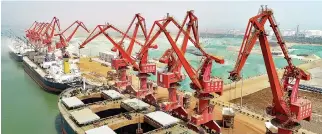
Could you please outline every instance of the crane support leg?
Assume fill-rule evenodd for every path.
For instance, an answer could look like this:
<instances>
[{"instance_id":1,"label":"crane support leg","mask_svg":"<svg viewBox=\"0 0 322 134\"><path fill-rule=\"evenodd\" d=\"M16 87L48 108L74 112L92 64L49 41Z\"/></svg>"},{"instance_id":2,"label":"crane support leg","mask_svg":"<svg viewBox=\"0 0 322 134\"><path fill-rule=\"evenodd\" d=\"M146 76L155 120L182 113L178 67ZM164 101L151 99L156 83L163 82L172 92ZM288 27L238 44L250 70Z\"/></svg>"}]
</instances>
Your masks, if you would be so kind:
<instances>
[{"instance_id":1,"label":"crane support leg","mask_svg":"<svg viewBox=\"0 0 322 134\"><path fill-rule=\"evenodd\" d=\"M279 128L278 129L278 134L292 134L294 133L290 130Z\"/></svg>"},{"instance_id":2,"label":"crane support leg","mask_svg":"<svg viewBox=\"0 0 322 134\"><path fill-rule=\"evenodd\" d=\"M175 86L168 88L169 95L168 102L161 104L162 109L166 111L171 111L178 108L179 107L183 107L183 96L178 94L177 93L177 87Z\"/></svg>"},{"instance_id":3,"label":"crane support leg","mask_svg":"<svg viewBox=\"0 0 322 134\"><path fill-rule=\"evenodd\" d=\"M124 68L117 70L117 72L119 77L117 81L115 83L116 87L125 87L132 84L131 77L129 76L127 76L126 68Z\"/></svg>"}]
</instances>

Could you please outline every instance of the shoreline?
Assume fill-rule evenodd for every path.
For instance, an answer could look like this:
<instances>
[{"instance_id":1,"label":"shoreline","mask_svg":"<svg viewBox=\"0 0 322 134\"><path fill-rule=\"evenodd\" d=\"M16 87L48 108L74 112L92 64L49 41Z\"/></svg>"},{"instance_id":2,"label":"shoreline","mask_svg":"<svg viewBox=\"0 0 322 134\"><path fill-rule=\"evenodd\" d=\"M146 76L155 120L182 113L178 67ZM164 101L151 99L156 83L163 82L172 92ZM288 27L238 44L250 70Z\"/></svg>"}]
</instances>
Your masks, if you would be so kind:
<instances>
[{"instance_id":1,"label":"shoreline","mask_svg":"<svg viewBox=\"0 0 322 134\"><path fill-rule=\"evenodd\" d=\"M217 99L224 101L229 101L241 97L241 92L243 97L244 96L245 96L261 90L266 88L270 86L268 82L268 78L267 74L264 74L252 77L251 77L242 81L239 81L235 83L231 83L231 88L229 84L224 85L224 92L222 96ZM318 60L301 64L296 67L298 67L304 70L306 70L322 66L322 59L320 59ZM279 76L280 79L282 75L284 70L282 69L277 69L277 72ZM255 84L257 83L262 83L260 84ZM243 91L241 91L242 89L243 87ZM235 86L236 84L236 88Z\"/></svg>"},{"instance_id":2,"label":"shoreline","mask_svg":"<svg viewBox=\"0 0 322 134\"><path fill-rule=\"evenodd\" d=\"M321 44L315 44L303 43L289 42L285 42L286 46L289 47L302 45L307 46L311 46L309 45L314 46L322 46L322 42Z\"/></svg>"}]
</instances>

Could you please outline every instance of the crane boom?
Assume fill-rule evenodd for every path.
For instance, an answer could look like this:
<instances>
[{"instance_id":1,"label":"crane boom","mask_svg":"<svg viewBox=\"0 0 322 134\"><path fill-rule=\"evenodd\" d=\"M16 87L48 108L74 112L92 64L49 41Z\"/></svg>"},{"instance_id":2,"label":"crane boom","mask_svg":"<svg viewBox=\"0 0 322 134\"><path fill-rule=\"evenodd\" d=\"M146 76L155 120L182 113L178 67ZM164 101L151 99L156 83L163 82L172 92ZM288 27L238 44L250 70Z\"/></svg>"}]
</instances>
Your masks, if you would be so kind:
<instances>
[{"instance_id":1,"label":"crane boom","mask_svg":"<svg viewBox=\"0 0 322 134\"><path fill-rule=\"evenodd\" d=\"M66 41L69 42L72 38L80 26L81 27L85 30L85 31L89 33L89 31L86 26L85 26L83 22L76 20L78 21L76 21L73 23L68 27L60 33L59 34L56 34L54 35L56 36L60 34L62 35L73 26L76 25L78 25L76 27L71 34L67 37Z\"/></svg>"},{"instance_id":2,"label":"crane boom","mask_svg":"<svg viewBox=\"0 0 322 134\"><path fill-rule=\"evenodd\" d=\"M50 25L48 25L46 29L44 34L46 34L47 38L51 38L55 35L54 34L55 29L56 25L59 31L61 30L60 27L59 19L57 17L53 17L52 21L51 21ZM52 30L51 31L49 35L48 32L51 26Z\"/></svg>"},{"instance_id":3,"label":"crane boom","mask_svg":"<svg viewBox=\"0 0 322 134\"><path fill-rule=\"evenodd\" d=\"M139 70L139 66L135 63L135 61L131 56L127 54L125 50L118 44L106 33L105 32L106 30L111 29L120 33L124 35L126 34L122 32L113 26L108 24L109 25L99 25L94 29L90 35L80 46L80 48L82 48L88 43L94 39L101 34L103 34L112 44L120 53L125 59L126 61L132 65L133 65L133 67ZM94 33L96 29L100 30L94 34ZM132 39L132 38L126 35L127 38Z\"/></svg>"},{"instance_id":4,"label":"crane boom","mask_svg":"<svg viewBox=\"0 0 322 134\"><path fill-rule=\"evenodd\" d=\"M40 36L44 36L43 39L43 44L49 45L47 46L50 47L49 44L51 44L53 36L54 36L55 30L57 26L59 32L60 31L61 31L59 20L57 17L53 17L52 21L51 22L46 28L46 29L42 35ZM49 31L51 32L49 33L48 33ZM51 31L49 30L51 29Z\"/></svg>"},{"instance_id":5,"label":"crane boom","mask_svg":"<svg viewBox=\"0 0 322 134\"><path fill-rule=\"evenodd\" d=\"M60 38L60 42L57 42L56 44L56 48L64 48L68 46L69 45L67 45L75 34L79 27L82 27L85 31L89 33L89 31L86 26L85 26L83 22L76 20L78 21L76 21L73 23L63 31L61 33L55 34L55 36L59 36ZM77 25L76 27L68 37L67 39L65 38L64 33L74 25L76 24Z\"/></svg>"},{"instance_id":6,"label":"crane boom","mask_svg":"<svg viewBox=\"0 0 322 134\"><path fill-rule=\"evenodd\" d=\"M196 84L196 86L202 89L202 87L196 77L192 77L196 75L196 71L192 68L187 60L182 55L182 53L180 49L175 46L175 47L172 45L176 44L175 42L165 28L170 22L173 22L174 25L184 33L184 35L188 36L190 41L194 44L194 46L198 49L206 56L214 60L218 63L222 64L224 61L225 60L219 57L210 55L205 52L200 46L201 45L196 43L196 41L198 41L198 39L194 40L192 38L187 32L188 31L183 30L183 29L172 17L168 17L168 19L164 19L156 21L155 22L153 25L154 28L156 24L162 30L158 30L154 35L150 41L143 47L138 57L144 57L144 55L146 55L148 49L147 49L161 33L161 32L165 32L164 33L168 39L173 49L176 53L178 57L178 58L184 67L188 75L192 81L192 82ZM162 22L163 22L163 24L159 23ZM196 34L195 37L198 37ZM151 31L153 30L152 28Z\"/></svg>"}]
</instances>

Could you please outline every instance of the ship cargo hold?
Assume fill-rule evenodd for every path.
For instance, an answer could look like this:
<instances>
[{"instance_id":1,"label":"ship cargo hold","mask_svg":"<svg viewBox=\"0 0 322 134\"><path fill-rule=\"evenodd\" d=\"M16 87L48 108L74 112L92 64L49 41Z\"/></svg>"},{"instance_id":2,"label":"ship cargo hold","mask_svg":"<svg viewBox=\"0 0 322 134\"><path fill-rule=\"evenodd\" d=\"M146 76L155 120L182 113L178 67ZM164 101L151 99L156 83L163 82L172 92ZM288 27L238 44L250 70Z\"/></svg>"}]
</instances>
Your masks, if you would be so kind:
<instances>
[{"instance_id":1,"label":"ship cargo hold","mask_svg":"<svg viewBox=\"0 0 322 134\"><path fill-rule=\"evenodd\" d=\"M155 134L172 132L173 133L185 133L196 134L198 133L188 128L185 122L165 112L161 111L156 107L136 98L132 98L129 94L122 94L111 88L101 86L99 87L88 87L84 88L78 87L71 88L62 92L59 96L58 106L60 111L61 119L61 130L63 134L82 134L103 133L114 134L135 133L139 132L143 134Z\"/></svg>"}]
</instances>

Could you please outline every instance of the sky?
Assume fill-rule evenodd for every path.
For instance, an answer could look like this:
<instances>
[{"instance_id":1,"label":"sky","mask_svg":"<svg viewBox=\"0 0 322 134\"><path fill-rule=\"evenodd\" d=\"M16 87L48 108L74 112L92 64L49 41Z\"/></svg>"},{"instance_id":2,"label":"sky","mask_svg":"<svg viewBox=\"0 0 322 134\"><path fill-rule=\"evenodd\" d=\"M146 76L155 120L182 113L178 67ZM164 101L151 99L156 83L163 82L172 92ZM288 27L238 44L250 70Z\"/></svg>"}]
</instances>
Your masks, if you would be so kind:
<instances>
[{"instance_id":1,"label":"sky","mask_svg":"<svg viewBox=\"0 0 322 134\"><path fill-rule=\"evenodd\" d=\"M293 2L289 1L282 2L276 1L267 2L263 1L247 1L249 2L227 1L223 2L219 1L177 1L175 2L165 1L98 1L94 2L90 1L50 1L32 1L34 2L23 1L19 2L15 1L2 1L1 8L1 25L4 26L8 25L25 27L27 30L34 21L43 21L50 22L54 15L60 19L61 27L65 28L76 20L83 21L88 28L93 28L98 24L110 23L121 29L125 29L133 18L135 13L141 13L142 16L146 18L146 23L149 28L155 20L161 19L168 13L179 21L182 21L187 10L193 10L199 21L199 27L200 31L206 30L211 31L218 29L234 29L245 30L249 18L256 15L261 4L262 5L266 5L274 10L275 17L281 28L286 29L295 29L297 25L300 25L300 29L317 29L322 30L322 18L320 15L322 12L322 2L294 1Z\"/></svg>"}]
</instances>

